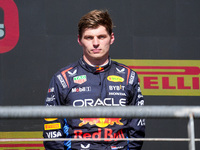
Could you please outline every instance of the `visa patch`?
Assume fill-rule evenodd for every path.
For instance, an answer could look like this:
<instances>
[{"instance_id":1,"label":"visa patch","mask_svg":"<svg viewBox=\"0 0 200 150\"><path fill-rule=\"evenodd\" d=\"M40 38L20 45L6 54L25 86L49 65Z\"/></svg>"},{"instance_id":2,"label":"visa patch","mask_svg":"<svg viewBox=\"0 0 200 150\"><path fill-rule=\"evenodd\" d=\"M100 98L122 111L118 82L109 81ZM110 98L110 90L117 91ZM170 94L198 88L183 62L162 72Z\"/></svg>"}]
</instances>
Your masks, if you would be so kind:
<instances>
[{"instance_id":1,"label":"visa patch","mask_svg":"<svg viewBox=\"0 0 200 150\"><path fill-rule=\"evenodd\" d=\"M80 75L82 76L77 76L73 78L74 83L81 84L82 84L87 81L87 79L86 75Z\"/></svg>"},{"instance_id":2,"label":"visa patch","mask_svg":"<svg viewBox=\"0 0 200 150\"><path fill-rule=\"evenodd\" d=\"M61 129L61 123L52 123L50 124L44 124L44 129L46 130L50 130Z\"/></svg>"}]
</instances>

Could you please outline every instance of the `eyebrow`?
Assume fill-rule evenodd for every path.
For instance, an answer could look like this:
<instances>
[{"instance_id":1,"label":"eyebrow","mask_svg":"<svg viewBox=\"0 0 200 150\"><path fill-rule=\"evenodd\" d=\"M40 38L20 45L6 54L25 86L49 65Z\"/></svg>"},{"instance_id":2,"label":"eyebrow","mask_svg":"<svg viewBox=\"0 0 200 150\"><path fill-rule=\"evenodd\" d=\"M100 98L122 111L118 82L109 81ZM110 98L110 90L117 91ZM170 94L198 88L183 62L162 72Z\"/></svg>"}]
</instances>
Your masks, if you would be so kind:
<instances>
[{"instance_id":1,"label":"eyebrow","mask_svg":"<svg viewBox=\"0 0 200 150\"><path fill-rule=\"evenodd\" d=\"M83 37L94 37L94 35L86 34L88 35L84 35ZM97 37L102 36L107 36L107 34L101 34L97 35Z\"/></svg>"}]
</instances>

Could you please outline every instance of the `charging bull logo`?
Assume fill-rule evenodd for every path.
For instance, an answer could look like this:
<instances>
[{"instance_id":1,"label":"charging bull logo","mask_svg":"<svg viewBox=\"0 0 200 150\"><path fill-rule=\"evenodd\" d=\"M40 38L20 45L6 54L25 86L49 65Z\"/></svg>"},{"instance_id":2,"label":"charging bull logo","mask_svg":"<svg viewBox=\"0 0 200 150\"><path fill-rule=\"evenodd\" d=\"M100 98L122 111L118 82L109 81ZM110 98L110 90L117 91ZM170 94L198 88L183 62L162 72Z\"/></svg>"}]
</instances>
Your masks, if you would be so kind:
<instances>
[{"instance_id":1,"label":"charging bull logo","mask_svg":"<svg viewBox=\"0 0 200 150\"><path fill-rule=\"evenodd\" d=\"M113 124L122 125L124 124L121 122L120 123L121 118L80 118L81 122L82 121L79 125L79 127L80 127L87 124L91 125L95 125L99 127L107 127L109 125L115 125Z\"/></svg>"},{"instance_id":2,"label":"charging bull logo","mask_svg":"<svg viewBox=\"0 0 200 150\"><path fill-rule=\"evenodd\" d=\"M108 126L108 125L112 125L111 126L115 124L120 125L124 125L122 124L124 123L120 122L121 118L80 118L81 122L82 121L79 125L79 127L83 127L82 126L87 124L91 125L95 125L99 127L96 132L84 132L80 129L78 130L74 130L74 138L77 139L77 138L84 139L96 139L105 138L104 142L105 141L111 141L114 137L114 139L124 139L125 137L125 136L122 129L115 132L110 128L104 128ZM113 140L115 141L117 140Z\"/></svg>"}]
</instances>

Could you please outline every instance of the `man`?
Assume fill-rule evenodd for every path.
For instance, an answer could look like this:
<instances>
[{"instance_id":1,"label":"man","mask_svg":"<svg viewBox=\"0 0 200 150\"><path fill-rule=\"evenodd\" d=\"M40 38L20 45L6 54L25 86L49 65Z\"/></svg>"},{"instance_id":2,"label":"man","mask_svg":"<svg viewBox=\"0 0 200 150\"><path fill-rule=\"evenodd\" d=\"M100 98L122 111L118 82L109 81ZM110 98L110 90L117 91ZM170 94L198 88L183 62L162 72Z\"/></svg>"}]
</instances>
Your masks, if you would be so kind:
<instances>
[{"instance_id":1,"label":"man","mask_svg":"<svg viewBox=\"0 0 200 150\"><path fill-rule=\"evenodd\" d=\"M112 21L107 11L97 10L93 10L81 18L81 19L78 25L79 29L78 42L83 48L83 56L76 62L62 69L55 74L52 79L49 88L46 101L46 106L69 105L76 107L94 107L98 106L113 107L118 107L116 106L124 107L130 105L144 105L144 100L141 93L137 74L125 65L112 61L109 56L110 45L114 43L114 35L112 31L113 26ZM112 118L91 118L69 119L46 118L44 124L44 132L43 134L44 138L70 138L93 139L93 141L62 141L44 142L45 150L50 150L54 149L59 150L69 149L88 150L112 150L121 149L125 150L129 149L134 150L140 150L143 142L139 141L129 141L128 138L143 138L144 136L145 125L144 119L134 119ZM107 138L103 141L98 140L100 138ZM117 140L118 139L123 139L127 137L127 141L123 140ZM108 140L111 138L115 138L116 140Z\"/></svg>"}]
</instances>

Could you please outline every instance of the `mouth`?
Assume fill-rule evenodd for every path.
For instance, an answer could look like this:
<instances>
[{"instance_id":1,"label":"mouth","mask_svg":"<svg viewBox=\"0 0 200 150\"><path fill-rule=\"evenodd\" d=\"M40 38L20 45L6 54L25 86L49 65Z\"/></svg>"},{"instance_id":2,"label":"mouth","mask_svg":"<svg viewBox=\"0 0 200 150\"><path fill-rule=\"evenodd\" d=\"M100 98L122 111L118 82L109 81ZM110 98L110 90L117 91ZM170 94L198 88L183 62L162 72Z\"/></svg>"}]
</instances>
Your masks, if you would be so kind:
<instances>
[{"instance_id":1,"label":"mouth","mask_svg":"<svg viewBox=\"0 0 200 150\"><path fill-rule=\"evenodd\" d=\"M100 53L101 49L92 49L93 53Z\"/></svg>"}]
</instances>

